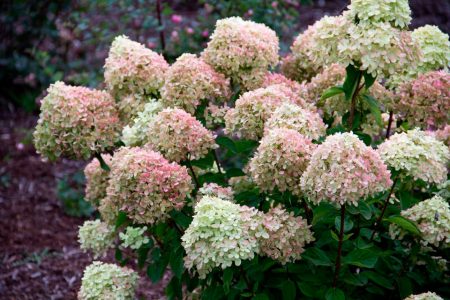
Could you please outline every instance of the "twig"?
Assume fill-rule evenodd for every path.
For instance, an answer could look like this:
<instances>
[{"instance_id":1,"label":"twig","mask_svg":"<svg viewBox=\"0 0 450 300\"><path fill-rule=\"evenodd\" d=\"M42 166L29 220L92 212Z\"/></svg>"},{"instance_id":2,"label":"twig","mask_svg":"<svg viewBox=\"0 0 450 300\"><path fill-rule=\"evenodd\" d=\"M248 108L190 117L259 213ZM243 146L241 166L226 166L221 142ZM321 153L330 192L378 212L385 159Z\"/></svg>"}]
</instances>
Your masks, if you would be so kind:
<instances>
[{"instance_id":1,"label":"twig","mask_svg":"<svg viewBox=\"0 0 450 300\"><path fill-rule=\"evenodd\" d=\"M344 203L341 207L341 212L340 229L338 247L338 251L336 259L335 268L335 272L333 282L333 287L336 288L341 264L342 246L343 242L344 228L345 222L344 224L345 218L345 205Z\"/></svg>"},{"instance_id":2,"label":"twig","mask_svg":"<svg viewBox=\"0 0 450 300\"><path fill-rule=\"evenodd\" d=\"M108 172L111 170L110 168L106 163L102 157L100 153L95 153L95 156L99 162L102 169Z\"/></svg>"},{"instance_id":3,"label":"twig","mask_svg":"<svg viewBox=\"0 0 450 300\"><path fill-rule=\"evenodd\" d=\"M357 96L364 85L359 86L362 78L362 74L360 71L357 80L357 88L353 94L352 97L351 102L351 106L349 118L349 124L350 130L353 130L353 124L355 111L356 103Z\"/></svg>"},{"instance_id":4,"label":"twig","mask_svg":"<svg viewBox=\"0 0 450 300\"><path fill-rule=\"evenodd\" d=\"M392 125L393 119L393 113L394 112L390 111L389 116L388 126L386 132L386 139L388 139L389 138Z\"/></svg>"},{"instance_id":5,"label":"twig","mask_svg":"<svg viewBox=\"0 0 450 300\"><path fill-rule=\"evenodd\" d=\"M305 199L303 197L302 200L303 207L305 211L307 221L308 225L310 225L312 221L311 210L308 205Z\"/></svg>"},{"instance_id":6,"label":"twig","mask_svg":"<svg viewBox=\"0 0 450 300\"><path fill-rule=\"evenodd\" d=\"M217 154L215 150L212 151L214 158L214 159L217 165L219 173L221 174L222 173L219 160Z\"/></svg>"},{"instance_id":7,"label":"twig","mask_svg":"<svg viewBox=\"0 0 450 300\"><path fill-rule=\"evenodd\" d=\"M165 53L165 36L164 31L162 27L163 25L162 21L161 6L161 0L157 0L156 2L156 6L158 23L159 27L160 27L159 32L160 42L163 54Z\"/></svg>"},{"instance_id":8,"label":"twig","mask_svg":"<svg viewBox=\"0 0 450 300\"><path fill-rule=\"evenodd\" d=\"M393 184L386 199L380 215L375 223L374 222L373 228L374 228L371 236L370 241L373 241L376 231L377 227L380 225L388 204L392 194L393 194L394 189L398 179L398 176L394 178Z\"/></svg>"},{"instance_id":9,"label":"twig","mask_svg":"<svg viewBox=\"0 0 450 300\"><path fill-rule=\"evenodd\" d=\"M200 185L193 168L191 163L189 159L187 159L186 162L186 164L190 170L195 183L197 189L201 188L200 187Z\"/></svg>"}]
</instances>

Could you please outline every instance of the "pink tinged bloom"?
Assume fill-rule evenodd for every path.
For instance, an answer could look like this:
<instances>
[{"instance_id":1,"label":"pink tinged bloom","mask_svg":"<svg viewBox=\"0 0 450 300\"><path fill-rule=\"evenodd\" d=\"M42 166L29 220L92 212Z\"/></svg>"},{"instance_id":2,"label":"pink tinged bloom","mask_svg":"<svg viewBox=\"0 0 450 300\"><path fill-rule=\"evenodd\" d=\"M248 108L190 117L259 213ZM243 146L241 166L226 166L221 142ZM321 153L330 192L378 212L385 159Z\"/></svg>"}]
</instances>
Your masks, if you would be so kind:
<instances>
[{"instance_id":1,"label":"pink tinged bloom","mask_svg":"<svg viewBox=\"0 0 450 300\"><path fill-rule=\"evenodd\" d=\"M192 35L194 33L194 29L190 27L187 27L186 29L186 33L190 35Z\"/></svg>"},{"instance_id":2,"label":"pink tinged bloom","mask_svg":"<svg viewBox=\"0 0 450 300\"><path fill-rule=\"evenodd\" d=\"M209 36L209 31L208 30L204 30L203 32L202 30L202 35L205 39L206 38Z\"/></svg>"},{"instance_id":3,"label":"pink tinged bloom","mask_svg":"<svg viewBox=\"0 0 450 300\"><path fill-rule=\"evenodd\" d=\"M171 16L171 21L176 24L178 24L182 22L183 21L183 17L180 15L175 14Z\"/></svg>"}]
</instances>

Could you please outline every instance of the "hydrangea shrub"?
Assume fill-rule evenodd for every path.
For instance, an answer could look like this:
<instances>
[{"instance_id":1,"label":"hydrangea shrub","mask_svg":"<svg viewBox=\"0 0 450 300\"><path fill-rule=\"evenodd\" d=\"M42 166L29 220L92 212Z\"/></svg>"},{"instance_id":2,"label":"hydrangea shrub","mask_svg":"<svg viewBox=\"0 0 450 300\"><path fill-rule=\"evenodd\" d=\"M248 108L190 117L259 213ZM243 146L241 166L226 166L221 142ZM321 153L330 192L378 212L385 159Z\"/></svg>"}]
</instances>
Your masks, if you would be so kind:
<instances>
[{"instance_id":1,"label":"hydrangea shrub","mask_svg":"<svg viewBox=\"0 0 450 300\"><path fill-rule=\"evenodd\" d=\"M80 247L98 258L114 248L118 264L134 266L154 282L160 281L168 269L170 278L165 290L168 299L377 299L388 296L394 299L438 299L449 297L450 278L448 272L450 221L448 168L449 162L448 65L449 37L429 25L409 32L411 13L407 0L353 0L341 15L324 17L295 38L289 54L280 60L278 38L274 31L266 26L234 17L218 21L208 44L200 55L184 54L170 65L162 56L123 36L115 38L105 65L106 92L56 83L49 88L35 133L35 144L39 153L52 160L62 157L93 160L86 166L86 197L99 211L100 219L86 221L79 231ZM133 299L138 276L127 267L95 262L86 268L79 293L79 299Z\"/></svg>"}]
</instances>

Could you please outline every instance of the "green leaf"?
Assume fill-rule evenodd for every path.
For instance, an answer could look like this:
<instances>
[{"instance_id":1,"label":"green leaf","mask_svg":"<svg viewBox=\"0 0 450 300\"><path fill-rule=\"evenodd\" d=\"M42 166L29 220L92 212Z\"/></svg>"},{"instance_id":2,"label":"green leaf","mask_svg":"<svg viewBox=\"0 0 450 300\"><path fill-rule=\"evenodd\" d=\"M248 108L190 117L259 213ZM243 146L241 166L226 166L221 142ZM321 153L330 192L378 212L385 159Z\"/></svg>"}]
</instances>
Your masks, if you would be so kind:
<instances>
[{"instance_id":1,"label":"green leaf","mask_svg":"<svg viewBox=\"0 0 450 300\"><path fill-rule=\"evenodd\" d=\"M413 293L412 283L411 280L407 277L401 277L397 279L398 289L399 287L399 292L401 299L404 299L409 296Z\"/></svg>"},{"instance_id":2,"label":"green leaf","mask_svg":"<svg viewBox=\"0 0 450 300\"><path fill-rule=\"evenodd\" d=\"M366 271L361 274L363 274L372 281L377 284L385 288L389 289L393 289L393 286L391 280L377 273L370 271Z\"/></svg>"},{"instance_id":3,"label":"green leaf","mask_svg":"<svg viewBox=\"0 0 450 300\"><path fill-rule=\"evenodd\" d=\"M128 221L128 219L126 213L122 211L121 210L118 214L116 221L115 227L116 229L119 228Z\"/></svg>"},{"instance_id":4,"label":"green leaf","mask_svg":"<svg viewBox=\"0 0 450 300\"><path fill-rule=\"evenodd\" d=\"M337 288L329 288L326 293L325 298L327 300L345 300L345 295L343 291Z\"/></svg>"},{"instance_id":5,"label":"green leaf","mask_svg":"<svg viewBox=\"0 0 450 300\"><path fill-rule=\"evenodd\" d=\"M237 153L238 151L235 144L233 140L225 136L218 136L216 139L216 143L220 146L221 146L229 150L234 153Z\"/></svg>"},{"instance_id":6,"label":"green leaf","mask_svg":"<svg viewBox=\"0 0 450 300\"><path fill-rule=\"evenodd\" d=\"M286 280L280 287L280 288L282 292L283 300L295 300L296 294L296 287L294 283L290 280Z\"/></svg>"},{"instance_id":7,"label":"green leaf","mask_svg":"<svg viewBox=\"0 0 450 300\"><path fill-rule=\"evenodd\" d=\"M300 282L299 281L298 286L300 290L303 294L304 295L310 297L314 297L316 293L316 288L308 282Z\"/></svg>"},{"instance_id":8,"label":"green leaf","mask_svg":"<svg viewBox=\"0 0 450 300\"><path fill-rule=\"evenodd\" d=\"M146 261L148 254L149 250L153 247L153 240L150 240L151 243L149 243L145 245L138 249L138 267L141 269L144 265Z\"/></svg>"},{"instance_id":9,"label":"green leaf","mask_svg":"<svg viewBox=\"0 0 450 300\"><path fill-rule=\"evenodd\" d=\"M223 286L225 293L228 293L230 289L232 278L233 280L233 269L229 267L230 268L226 268L223 272Z\"/></svg>"},{"instance_id":10,"label":"green leaf","mask_svg":"<svg viewBox=\"0 0 450 300\"><path fill-rule=\"evenodd\" d=\"M227 170L226 169L226 174L228 178L235 177L244 176L245 174L241 169L237 168L232 168Z\"/></svg>"},{"instance_id":11,"label":"green leaf","mask_svg":"<svg viewBox=\"0 0 450 300\"><path fill-rule=\"evenodd\" d=\"M352 65L348 65L346 69L346 77L343 86L343 88L345 95L346 100L350 100L358 87L358 79L361 75L361 71L354 66Z\"/></svg>"},{"instance_id":12,"label":"green leaf","mask_svg":"<svg viewBox=\"0 0 450 300\"><path fill-rule=\"evenodd\" d=\"M355 249L345 256L343 260L343 263L365 268L372 268L376 265L378 258L374 252L366 249Z\"/></svg>"},{"instance_id":13,"label":"green leaf","mask_svg":"<svg viewBox=\"0 0 450 300\"><path fill-rule=\"evenodd\" d=\"M99 162L101 167L104 171L109 172L110 170L110 168L106 163L101 155L101 154L96 153L95 156Z\"/></svg>"},{"instance_id":14,"label":"green leaf","mask_svg":"<svg viewBox=\"0 0 450 300\"><path fill-rule=\"evenodd\" d=\"M184 260L183 262L184 253L183 248L180 246L174 250L172 250L169 263L172 271L175 276L180 279L184 271Z\"/></svg>"},{"instance_id":15,"label":"green leaf","mask_svg":"<svg viewBox=\"0 0 450 300\"><path fill-rule=\"evenodd\" d=\"M339 94L344 93L344 90L342 86L334 86L324 91L320 99L320 100L324 100Z\"/></svg>"},{"instance_id":16,"label":"green leaf","mask_svg":"<svg viewBox=\"0 0 450 300\"><path fill-rule=\"evenodd\" d=\"M206 156L200 159L191 161L191 165L194 166L195 166L204 170L209 169L213 166L214 162L214 157L211 151Z\"/></svg>"},{"instance_id":17,"label":"green leaf","mask_svg":"<svg viewBox=\"0 0 450 300\"><path fill-rule=\"evenodd\" d=\"M175 276L173 276L171 280L167 286L165 290L166 296L167 294L168 299L182 299L182 285L180 279Z\"/></svg>"},{"instance_id":18,"label":"green leaf","mask_svg":"<svg viewBox=\"0 0 450 300\"><path fill-rule=\"evenodd\" d=\"M313 263L314 265L319 266L331 266L333 265L332 261L331 261L323 250L316 248L308 248L302 255L303 258Z\"/></svg>"},{"instance_id":19,"label":"green leaf","mask_svg":"<svg viewBox=\"0 0 450 300\"><path fill-rule=\"evenodd\" d=\"M255 148L258 146L259 142L250 140L239 140L234 142L238 153L249 152L250 152Z\"/></svg>"},{"instance_id":20,"label":"green leaf","mask_svg":"<svg viewBox=\"0 0 450 300\"><path fill-rule=\"evenodd\" d=\"M369 106L369 108L376 121L379 126L383 126L383 123L381 115L381 111L378 103L372 96L365 94L363 97L363 98Z\"/></svg>"},{"instance_id":21,"label":"green leaf","mask_svg":"<svg viewBox=\"0 0 450 300\"><path fill-rule=\"evenodd\" d=\"M152 252L152 255L153 261L147 268L147 276L153 281L151 282L157 283L163 276L166 268L169 262L166 258L161 256L161 250L158 248L154 248Z\"/></svg>"},{"instance_id":22,"label":"green leaf","mask_svg":"<svg viewBox=\"0 0 450 300\"><path fill-rule=\"evenodd\" d=\"M370 220L371 216L372 216L372 212L371 208L366 202L362 201L360 201L358 206L359 212L363 217L364 219L369 220Z\"/></svg>"},{"instance_id":23,"label":"green leaf","mask_svg":"<svg viewBox=\"0 0 450 300\"><path fill-rule=\"evenodd\" d=\"M318 222L322 222L330 220L332 223L333 221L332 217L331 220L329 218L333 216L337 213L336 209L332 205L323 202L318 206L313 209L313 218L312 225L316 225Z\"/></svg>"},{"instance_id":24,"label":"green leaf","mask_svg":"<svg viewBox=\"0 0 450 300\"><path fill-rule=\"evenodd\" d=\"M344 232L346 232L350 231L353 227L353 221L349 218L344 218ZM338 215L335 219L335 226L338 232L340 232L340 222L341 217L339 216Z\"/></svg>"},{"instance_id":25,"label":"green leaf","mask_svg":"<svg viewBox=\"0 0 450 300\"><path fill-rule=\"evenodd\" d=\"M375 77L371 75L371 74L366 71L364 71L363 76L364 76L364 80L365 88L368 89L373 85L376 79L376 75Z\"/></svg>"},{"instance_id":26,"label":"green leaf","mask_svg":"<svg viewBox=\"0 0 450 300\"><path fill-rule=\"evenodd\" d=\"M253 300L268 300L270 299L267 295L263 293L258 293L260 294L256 294L252 299Z\"/></svg>"},{"instance_id":27,"label":"green leaf","mask_svg":"<svg viewBox=\"0 0 450 300\"><path fill-rule=\"evenodd\" d=\"M386 222L392 223L397 225L401 228L415 235L416 235L420 236L421 234L415 223L401 216L392 216L386 219L383 219L383 221L388 221Z\"/></svg>"},{"instance_id":28,"label":"green leaf","mask_svg":"<svg viewBox=\"0 0 450 300\"><path fill-rule=\"evenodd\" d=\"M190 224L193 218L185 214L180 211L174 210L173 210L169 212L170 215L176 223L177 224L183 228L187 228Z\"/></svg>"}]
</instances>

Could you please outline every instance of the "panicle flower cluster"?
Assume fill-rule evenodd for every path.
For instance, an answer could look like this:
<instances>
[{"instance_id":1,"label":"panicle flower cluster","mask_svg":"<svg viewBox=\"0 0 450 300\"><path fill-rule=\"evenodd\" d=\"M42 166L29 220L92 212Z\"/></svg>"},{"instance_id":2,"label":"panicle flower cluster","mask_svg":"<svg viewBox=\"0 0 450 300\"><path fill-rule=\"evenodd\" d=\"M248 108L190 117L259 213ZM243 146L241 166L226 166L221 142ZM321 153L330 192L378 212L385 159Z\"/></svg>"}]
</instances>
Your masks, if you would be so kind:
<instances>
[{"instance_id":1,"label":"panicle flower cluster","mask_svg":"<svg viewBox=\"0 0 450 300\"><path fill-rule=\"evenodd\" d=\"M134 94L130 94L122 97L116 104L120 120L122 125L129 125L138 114L144 109L145 105L148 100L144 97L139 95Z\"/></svg>"},{"instance_id":2,"label":"panicle flower cluster","mask_svg":"<svg viewBox=\"0 0 450 300\"><path fill-rule=\"evenodd\" d=\"M223 100L228 98L230 94L229 80L222 74L217 72L209 65L200 58L193 54L183 54L178 58L174 64L170 66L166 74L165 82L161 90L161 101L165 107L173 107L181 108L192 114L194 114L198 105L204 100L211 100L217 103L223 102Z\"/></svg>"},{"instance_id":3,"label":"panicle flower cluster","mask_svg":"<svg viewBox=\"0 0 450 300\"><path fill-rule=\"evenodd\" d=\"M78 296L78 300L91 300L95 299L102 300L118 299L123 300L132 300L135 296L135 290L137 286L139 277L137 273L130 269L125 267L120 267L114 264L109 264L97 261L95 261L85 269L82 279L81 287Z\"/></svg>"},{"instance_id":4,"label":"panicle flower cluster","mask_svg":"<svg viewBox=\"0 0 450 300\"><path fill-rule=\"evenodd\" d=\"M215 29L207 46L202 55L206 62L211 65L218 71L230 77L237 77L242 71L255 70L266 70L270 67L275 67L278 62L279 41L275 32L263 24L258 24L251 21L245 21L238 17L231 17L217 21Z\"/></svg>"},{"instance_id":5,"label":"panicle flower cluster","mask_svg":"<svg viewBox=\"0 0 450 300\"><path fill-rule=\"evenodd\" d=\"M124 211L128 217L137 223L144 224L153 224L164 220L168 217L168 213L173 209L178 210L182 209L185 204L185 199L190 193L193 187L186 168L174 163L168 162L160 153L145 149L123 147L114 154L111 165L109 184L107 191L107 195L106 202L101 204L118 208L118 210Z\"/></svg>"},{"instance_id":6,"label":"panicle flower cluster","mask_svg":"<svg viewBox=\"0 0 450 300\"><path fill-rule=\"evenodd\" d=\"M217 267L224 269L233 265L239 266L242 260L252 259L255 254L259 252L259 244L258 239L263 236L268 237L261 224L262 213L253 208L239 205L216 197L204 196L195 207L195 213L192 222L182 237L182 244L186 252L185 263L186 268L190 269L194 268L198 273L200 278L205 278L207 274Z\"/></svg>"},{"instance_id":7,"label":"panicle flower cluster","mask_svg":"<svg viewBox=\"0 0 450 300\"><path fill-rule=\"evenodd\" d=\"M220 199L229 201L234 202L234 193L231 187L223 187L215 183L204 183L202 187L199 189L198 194L197 196L199 200L205 196L214 197L220 198Z\"/></svg>"},{"instance_id":8,"label":"panicle flower cluster","mask_svg":"<svg viewBox=\"0 0 450 300\"><path fill-rule=\"evenodd\" d=\"M449 35L442 32L437 26L431 25L425 25L414 30L411 34L414 43L417 44L422 54L422 58L419 63L416 73L424 73L431 71L442 69L448 69L450 66L450 46Z\"/></svg>"},{"instance_id":9,"label":"panicle flower cluster","mask_svg":"<svg viewBox=\"0 0 450 300\"><path fill-rule=\"evenodd\" d=\"M358 24L351 24L347 29L347 38L340 41L338 46L339 52L338 56L342 57L342 64L344 65L355 62L360 64L360 70L365 70L374 76L384 76L388 77L404 70L406 64L407 66L414 67L420 59L421 54L416 44L412 40L410 32L401 30L394 28L388 23L375 23L371 24L363 23Z\"/></svg>"},{"instance_id":10,"label":"panicle flower cluster","mask_svg":"<svg viewBox=\"0 0 450 300\"><path fill-rule=\"evenodd\" d=\"M84 174L86 178L85 199L86 200L91 203L95 207L99 207L100 201L106 197L106 189L108 185L109 172L102 169L100 163L96 157L84 168ZM112 157L108 154L102 154L102 157L106 164L110 165Z\"/></svg>"},{"instance_id":11,"label":"panicle flower cluster","mask_svg":"<svg viewBox=\"0 0 450 300\"><path fill-rule=\"evenodd\" d=\"M447 170L446 165L450 157L450 151L443 143L428 135L426 132L416 129L403 133L397 133L393 135L379 146L377 150L384 162L391 168L401 172L401 176L410 176L416 180L419 179L431 184L439 184L444 182L447 177Z\"/></svg>"},{"instance_id":12,"label":"panicle flower cluster","mask_svg":"<svg viewBox=\"0 0 450 300\"><path fill-rule=\"evenodd\" d=\"M234 108L229 110L225 116L226 133L230 134L234 133L238 136L246 139L257 140L262 137L264 130L264 125L276 108L285 102L295 103L297 99L291 99L289 93L290 89L283 85L273 85L266 88L261 88L242 94L236 102Z\"/></svg>"},{"instance_id":13,"label":"panicle flower cluster","mask_svg":"<svg viewBox=\"0 0 450 300\"><path fill-rule=\"evenodd\" d=\"M450 119L449 110L450 112L450 74L445 71L433 71L420 75L417 79L403 83L398 89L399 100L397 106L398 111L402 112L410 125L415 126L419 126L425 129L429 127L434 128L439 128L449 123Z\"/></svg>"},{"instance_id":14,"label":"panicle flower cluster","mask_svg":"<svg viewBox=\"0 0 450 300\"><path fill-rule=\"evenodd\" d=\"M348 39L348 34L347 30L351 26L351 22L343 15L338 16L325 16L321 19L315 22L315 23L307 29L312 31L306 44L301 47L307 47L305 50L307 55L307 59L311 59L314 64L322 67L328 65L344 61L343 65L345 66L350 62L344 58L340 52L339 48L340 44L343 40Z\"/></svg>"},{"instance_id":15,"label":"panicle flower cluster","mask_svg":"<svg viewBox=\"0 0 450 300\"><path fill-rule=\"evenodd\" d=\"M232 77L233 82L239 85L240 90L244 92L253 90L259 88L262 84L267 71L268 70L260 68L256 68L254 69L246 69L241 71L236 75Z\"/></svg>"},{"instance_id":16,"label":"panicle flower cluster","mask_svg":"<svg viewBox=\"0 0 450 300\"><path fill-rule=\"evenodd\" d=\"M392 183L390 177L390 173L377 152L372 148L367 146L352 133L337 133L327 137L325 141L320 145L316 149L313 153L309 164L301 179L301 189L313 203L317 204L323 201L328 201L340 204L348 203L357 206L359 201L377 193L383 192L389 188Z\"/></svg>"},{"instance_id":17,"label":"panicle flower cluster","mask_svg":"<svg viewBox=\"0 0 450 300\"><path fill-rule=\"evenodd\" d=\"M274 112L265 124L265 132L272 129L281 128L292 129L305 136L313 140L317 140L326 134L326 126L318 113L302 108L294 104L288 103L282 103Z\"/></svg>"},{"instance_id":18,"label":"panicle flower cluster","mask_svg":"<svg viewBox=\"0 0 450 300\"><path fill-rule=\"evenodd\" d=\"M162 153L169 160L178 162L186 160L194 160L199 159L207 155L210 150L216 148L215 140L215 136L208 130L193 116L181 109L177 109L167 108L160 112L150 123L147 133L148 146L153 149Z\"/></svg>"},{"instance_id":19,"label":"panicle flower cluster","mask_svg":"<svg viewBox=\"0 0 450 300\"><path fill-rule=\"evenodd\" d=\"M443 128L435 131L427 131L427 134L431 136L432 136L438 140L443 142L446 146L450 146L450 125L445 125Z\"/></svg>"},{"instance_id":20,"label":"panicle flower cluster","mask_svg":"<svg viewBox=\"0 0 450 300\"><path fill-rule=\"evenodd\" d=\"M163 106L162 103L153 99L146 103L144 107L143 111L139 112L134 120L132 124L125 126L122 131L122 135L121 139L126 146L141 146L147 143L147 133L149 125L153 119L159 112L163 110Z\"/></svg>"},{"instance_id":21,"label":"panicle flower cluster","mask_svg":"<svg viewBox=\"0 0 450 300\"><path fill-rule=\"evenodd\" d=\"M264 80L261 87L268 87L274 85L282 84L286 86L298 97L304 97L306 92L306 86L305 84L301 84L296 81L290 79L285 76L285 75L277 73L267 72L264 78Z\"/></svg>"},{"instance_id":22,"label":"panicle flower cluster","mask_svg":"<svg viewBox=\"0 0 450 300\"><path fill-rule=\"evenodd\" d=\"M142 227L136 227L128 226L124 232L119 233L119 237L121 241L121 245L126 248L128 248L136 250L140 248L144 245L148 243L149 243L150 239L146 236L145 235L147 228L146 226Z\"/></svg>"},{"instance_id":23,"label":"panicle flower cluster","mask_svg":"<svg viewBox=\"0 0 450 300\"><path fill-rule=\"evenodd\" d=\"M62 82L57 82L48 88L48 95L42 100L41 111L34 135L34 144L38 152L51 160L54 160L61 156L79 159L88 159L95 153L101 153L113 146L118 137L118 116L115 106L114 101L109 94L103 91L93 90L83 87L78 87L67 85Z\"/></svg>"},{"instance_id":24,"label":"panicle flower cluster","mask_svg":"<svg viewBox=\"0 0 450 300\"><path fill-rule=\"evenodd\" d=\"M104 75L106 84L112 95L120 100L124 96L131 94L143 96L146 95L155 96L159 94L159 90L162 86L164 82L165 74L169 66L162 55L156 53L137 42L132 41L127 37L123 35L115 38L112 44L104 66L105 70Z\"/></svg>"},{"instance_id":25,"label":"panicle flower cluster","mask_svg":"<svg viewBox=\"0 0 450 300\"><path fill-rule=\"evenodd\" d=\"M408 3L408 0L352 0L348 8L348 18L351 20L358 20L358 22L371 24L380 22L385 23L389 23L393 26L399 28L407 28L411 21L411 10Z\"/></svg>"},{"instance_id":26,"label":"panicle flower cluster","mask_svg":"<svg viewBox=\"0 0 450 300\"><path fill-rule=\"evenodd\" d=\"M269 238L265 239L261 239L261 243L260 247L261 253L284 264L301 259L301 255L304 251L304 246L309 243L315 240L306 221L301 216L295 217L293 213L289 213L284 209L280 207L271 208L264 216L262 223L269 235Z\"/></svg>"},{"instance_id":27,"label":"panicle flower cluster","mask_svg":"<svg viewBox=\"0 0 450 300\"><path fill-rule=\"evenodd\" d=\"M440 196L437 195L432 198L421 202L408 209L401 212L402 216L414 222L417 226L421 233L421 241L422 245L426 246L429 244L433 245L437 247L441 246L444 248L450 247L450 205ZM405 234L397 225L393 224L392 223L389 230L392 238L396 238L398 235L401 240Z\"/></svg>"},{"instance_id":28,"label":"panicle flower cluster","mask_svg":"<svg viewBox=\"0 0 450 300\"><path fill-rule=\"evenodd\" d=\"M294 41L291 47L292 55L288 55L282 60L281 67L282 72L289 78L295 80L299 82L307 82L314 76L321 71L322 65L311 59L310 55L311 43L312 43L316 33L316 23L315 25L310 26L302 33L297 36Z\"/></svg>"},{"instance_id":29,"label":"panicle flower cluster","mask_svg":"<svg viewBox=\"0 0 450 300\"><path fill-rule=\"evenodd\" d=\"M435 293L431 292L426 292L428 293L424 293L416 295L411 295L408 297L403 300L445 300L439 296Z\"/></svg>"},{"instance_id":30,"label":"panicle flower cluster","mask_svg":"<svg viewBox=\"0 0 450 300\"><path fill-rule=\"evenodd\" d=\"M85 251L91 251L94 255L95 258L105 255L107 251L113 247L114 242L115 238L114 227L97 219L93 221L85 221L83 225L79 227L78 240L80 244L80 248Z\"/></svg>"},{"instance_id":31,"label":"panicle flower cluster","mask_svg":"<svg viewBox=\"0 0 450 300\"><path fill-rule=\"evenodd\" d=\"M212 103L209 103L204 112L205 124L207 128L212 129L216 128L216 127L224 124L225 120L225 116L229 109L231 108L226 104L224 104L220 106Z\"/></svg>"},{"instance_id":32,"label":"panicle flower cluster","mask_svg":"<svg viewBox=\"0 0 450 300\"><path fill-rule=\"evenodd\" d=\"M294 130L285 128L275 128L267 133L262 139L255 155L251 160L249 164L249 170L253 180L262 191L272 191L276 188L282 192L288 190L297 195L301 195L300 183L300 179L308 164L312 153L316 146L307 138Z\"/></svg>"}]
</instances>

